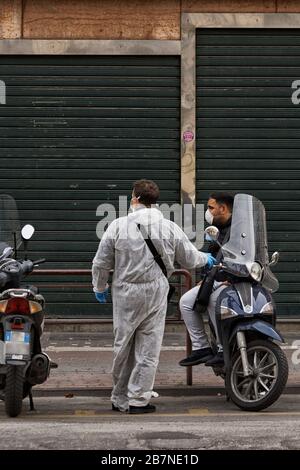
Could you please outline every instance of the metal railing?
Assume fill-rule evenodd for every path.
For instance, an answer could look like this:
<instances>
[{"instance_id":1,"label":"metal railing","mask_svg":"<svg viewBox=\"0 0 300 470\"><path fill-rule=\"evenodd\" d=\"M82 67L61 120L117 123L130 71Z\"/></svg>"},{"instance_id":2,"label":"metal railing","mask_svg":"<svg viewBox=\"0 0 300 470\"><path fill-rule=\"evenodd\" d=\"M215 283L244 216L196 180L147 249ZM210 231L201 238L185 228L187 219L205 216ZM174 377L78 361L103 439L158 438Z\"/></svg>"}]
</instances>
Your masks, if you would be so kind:
<instances>
[{"instance_id":1,"label":"metal railing","mask_svg":"<svg viewBox=\"0 0 300 470\"><path fill-rule=\"evenodd\" d=\"M91 278L92 273L91 269L36 269L30 275L61 276L90 276ZM183 276L184 280L183 284L174 284L176 287L183 288L183 292L181 290L181 294L189 290L192 288L192 277L189 271L185 269L178 269L173 272L172 276L175 275ZM80 287L91 288L91 283L87 283L75 282L72 283L68 282L58 282L60 283L48 284L47 282L47 288L68 288ZM190 355L192 350L190 337L186 329L186 352L187 356ZM192 385L192 366L186 368L186 381L187 385ZM166 321L169 322L169 321L184 322L181 318L179 308L177 312L177 317L167 318ZM112 318L105 318L106 322L112 323L113 322Z\"/></svg>"}]
</instances>

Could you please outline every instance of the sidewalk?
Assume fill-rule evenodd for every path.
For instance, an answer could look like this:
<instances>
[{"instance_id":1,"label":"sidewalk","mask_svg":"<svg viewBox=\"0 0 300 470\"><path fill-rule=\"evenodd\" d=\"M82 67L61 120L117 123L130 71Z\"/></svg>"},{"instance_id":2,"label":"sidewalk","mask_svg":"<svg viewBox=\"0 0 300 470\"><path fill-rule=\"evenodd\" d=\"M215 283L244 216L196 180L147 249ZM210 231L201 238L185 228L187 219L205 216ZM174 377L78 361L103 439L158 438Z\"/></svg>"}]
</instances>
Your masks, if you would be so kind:
<instances>
[{"instance_id":1,"label":"sidewalk","mask_svg":"<svg viewBox=\"0 0 300 470\"><path fill-rule=\"evenodd\" d=\"M85 394L84 392L93 391L108 391L111 387L112 346L113 342L112 333L65 333L45 332L43 336L43 343L44 351L50 356L52 360L58 363L58 369L53 369L49 378L45 384L35 387L35 391L43 392L62 393L67 391ZM215 376L211 368L200 365L193 367L193 387L186 385L186 368L178 365L179 360L186 356L185 347L186 337L184 333L167 333L164 338L159 365L156 376L155 389L165 390L189 393L195 388L203 394L206 392L210 394L223 391L223 379ZM289 361L289 374L288 387L299 388L300 393L300 340L295 344L299 336L285 335L286 342L283 347Z\"/></svg>"}]
</instances>

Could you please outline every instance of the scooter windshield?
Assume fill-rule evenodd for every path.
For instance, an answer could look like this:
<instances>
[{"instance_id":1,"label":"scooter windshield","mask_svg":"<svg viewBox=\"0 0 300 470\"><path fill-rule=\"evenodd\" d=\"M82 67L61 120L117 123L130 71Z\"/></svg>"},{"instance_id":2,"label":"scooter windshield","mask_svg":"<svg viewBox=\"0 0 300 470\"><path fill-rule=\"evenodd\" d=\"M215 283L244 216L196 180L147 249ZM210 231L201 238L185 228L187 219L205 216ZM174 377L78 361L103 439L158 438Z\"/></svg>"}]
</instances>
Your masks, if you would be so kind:
<instances>
[{"instance_id":1,"label":"scooter windshield","mask_svg":"<svg viewBox=\"0 0 300 470\"><path fill-rule=\"evenodd\" d=\"M16 238L16 245L18 249L22 242L21 235L19 216L17 207L16 202L12 196L4 194L0 196L0 257L4 249L8 246L14 248Z\"/></svg>"},{"instance_id":2,"label":"scooter windshield","mask_svg":"<svg viewBox=\"0 0 300 470\"><path fill-rule=\"evenodd\" d=\"M259 263L263 270L262 278L260 284L271 292L275 292L279 286L278 280L271 271L269 267L268 247L265 210L262 202L253 196L245 194L237 194L234 199L231 228L229 240L222 248L224 263L230 265L236 265L236 275L244 277L249 276L248 267L255 262Z\"/></svg>"}]
</instances>

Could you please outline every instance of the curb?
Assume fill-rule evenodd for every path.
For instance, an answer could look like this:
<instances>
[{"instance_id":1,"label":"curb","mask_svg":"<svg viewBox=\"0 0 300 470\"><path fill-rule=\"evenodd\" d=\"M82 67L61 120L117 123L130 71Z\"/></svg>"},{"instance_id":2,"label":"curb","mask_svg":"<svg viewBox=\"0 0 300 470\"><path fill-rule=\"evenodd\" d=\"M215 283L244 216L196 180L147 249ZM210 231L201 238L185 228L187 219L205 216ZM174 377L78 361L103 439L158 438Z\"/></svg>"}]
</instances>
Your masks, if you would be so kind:
<instances>
[{"instance_id":1,"label":"curb","mask_svg":"<svg viewBox=\"0 0 300 470\"><path fill-rule=\"evenodd\" d=\"M44 332L53 333L104 333L102 332L112 333L113 329L112 322L112 318L99 318L95 316L94 318L76 317L69 318L49 317L45 317L45 327ZM296 335L300 334L300 316L293 318L277 318L277 326L283 336L291 334ZM172 317L167 317L165 327L165 333L185 333L186 331L183 320L179 320ZM208 328L208 322L206 318L204 320L205 327Z\"/></svg>"},{"instance_id":2,"label":"curb","mask_svg":"<svg viewBox=\"0 0 300 470\"><path fill-rule=\"evenodd\" d=\"M180 386L178 387L158 386L154 388L159 394L159 396L177 397L184 396L225 396L225 388L221 386ZM111 388L106 387L98 388L71 388L47 389L33 389L33 397L48 397L55 396L59 397L64 396L67 398L72 398L76 396L83 396L110 397L111 393ZM300 384L296 384L292 385L287 385L284 391L284 394L300 394Z\"/></svg>"}]
</instances>

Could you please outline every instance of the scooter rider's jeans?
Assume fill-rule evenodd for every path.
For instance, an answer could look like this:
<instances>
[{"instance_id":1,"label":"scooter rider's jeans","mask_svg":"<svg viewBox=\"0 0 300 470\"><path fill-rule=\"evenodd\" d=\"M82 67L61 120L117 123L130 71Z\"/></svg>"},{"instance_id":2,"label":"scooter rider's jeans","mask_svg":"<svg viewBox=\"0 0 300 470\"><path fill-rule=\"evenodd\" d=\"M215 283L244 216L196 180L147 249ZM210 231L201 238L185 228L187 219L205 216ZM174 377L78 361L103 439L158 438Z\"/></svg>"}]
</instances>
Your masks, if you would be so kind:
<instances>
[{"instance_id":1,"label":"scooter rider's jeans","mask_svg":"<svg viewBox=\"0 0 300 470\"><path fill-rule=\"evenodd\" d=\"M196 286L183 295L180 300L180 310L191 339L192 345L192 350L202 349L210 346L207 335L205 331L202 314L193 309L194 304L199 290L199 286ZM215 328L217 344L221 344L216 323L216 314L215 310L218 297L222 291L227 286L219 282L214 281L213 291L210 297L209 303L207 308L207 312Z\"/></svg>"}]
</instances>

